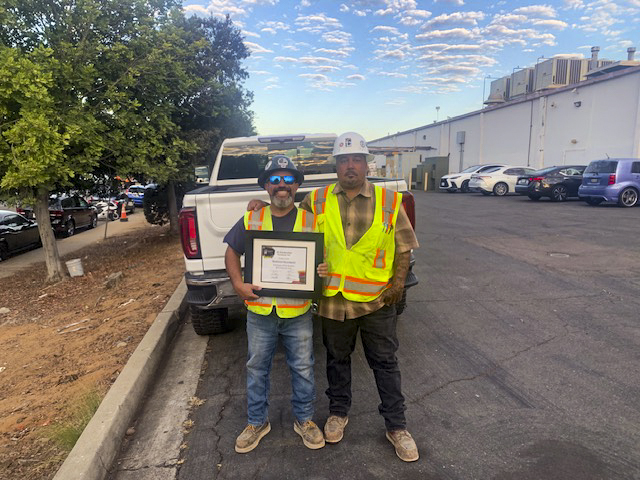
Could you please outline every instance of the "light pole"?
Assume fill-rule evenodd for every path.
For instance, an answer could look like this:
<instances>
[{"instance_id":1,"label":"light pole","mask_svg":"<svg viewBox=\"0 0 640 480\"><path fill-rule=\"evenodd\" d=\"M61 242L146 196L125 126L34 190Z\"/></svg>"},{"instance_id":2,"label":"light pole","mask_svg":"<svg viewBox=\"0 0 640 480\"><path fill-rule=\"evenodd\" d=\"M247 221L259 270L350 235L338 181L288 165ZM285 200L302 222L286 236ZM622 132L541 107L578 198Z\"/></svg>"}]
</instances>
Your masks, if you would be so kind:
<instances>
[{"instance_id":1,"label":"light pole","mask_svg":"<svg viewBox=\"0 0 640 480\"><path fill-rule=\"evenodd\" d=\"M436 111L436 122L438 121L439 115L440 106L437 106L435 107Z\"/></svg>"},{"instance_id":2,"label":"light pole","mask_svg":"<svg viewBox=\"0 0 640 480\"><path fill-rule=\"evenodd\" d=\"M485 91L486 83L486 79L490 79L494 78L490 75L486 75L483 80L483 92L482 105L484 105L485 97Z\"/></svg>"}]
</instances>

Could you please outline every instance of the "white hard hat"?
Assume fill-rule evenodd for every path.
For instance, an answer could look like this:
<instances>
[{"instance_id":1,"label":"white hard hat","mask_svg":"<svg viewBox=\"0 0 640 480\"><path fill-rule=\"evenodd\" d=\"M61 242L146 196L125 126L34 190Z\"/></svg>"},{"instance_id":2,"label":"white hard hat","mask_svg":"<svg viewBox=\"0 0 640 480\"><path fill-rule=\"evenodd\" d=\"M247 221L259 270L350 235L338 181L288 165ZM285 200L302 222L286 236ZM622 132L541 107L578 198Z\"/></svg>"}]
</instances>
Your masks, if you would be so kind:
<instances>
[{"instance_id":1,"label":"white hard hat","mask_svg":"<svg viewBox=\"0 0 640 480\"><path fill-rule=\"evenodd\" d=\"M334 143L333 151L332 155L334 159L339 155L354 154L364 154L368 163L374 160L374 155L370 154L364 138L360 134L353 132L346 132L337 137Z\"/></svg>"}]
</instances>

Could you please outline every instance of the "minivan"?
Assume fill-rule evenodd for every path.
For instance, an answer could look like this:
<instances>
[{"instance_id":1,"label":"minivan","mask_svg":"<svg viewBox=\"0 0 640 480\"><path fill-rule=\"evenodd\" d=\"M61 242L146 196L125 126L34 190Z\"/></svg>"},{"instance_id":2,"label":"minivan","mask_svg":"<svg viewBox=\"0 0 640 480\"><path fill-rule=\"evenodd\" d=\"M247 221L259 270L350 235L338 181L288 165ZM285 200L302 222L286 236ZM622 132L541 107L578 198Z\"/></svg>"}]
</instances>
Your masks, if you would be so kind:
<instances>
[{"instance_id":1,"label":"minivan","mask_svg":"<svg viewBox=\"0 0 640 480\"><path fill-rule=\"evenodd\" d=\"M609 158L601 160L592 161L587 167L583 174L583 179L578 191L579 197L591 205L598 205L604 201L615 202L622 207L632 207L638 204L640 188L640 158Z\"/></svg>"}]
</instances>

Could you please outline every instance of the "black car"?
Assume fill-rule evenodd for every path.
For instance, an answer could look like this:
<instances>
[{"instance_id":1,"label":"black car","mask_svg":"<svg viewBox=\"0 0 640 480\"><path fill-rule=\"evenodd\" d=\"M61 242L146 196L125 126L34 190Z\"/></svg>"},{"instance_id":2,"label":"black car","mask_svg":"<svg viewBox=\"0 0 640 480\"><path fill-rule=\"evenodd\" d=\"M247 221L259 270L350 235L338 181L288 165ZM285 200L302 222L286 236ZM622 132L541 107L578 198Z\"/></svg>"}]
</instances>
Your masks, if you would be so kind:
<instances>
[{"instance_id":1,"label":"black car","mask_svg":"<svg viewBox=\"0 0 640 480\"><path fill-rule=\"evenodd\" d=\"M537 171L533 175L519 177L516 184L515 191L522 195L526 195L532 200L537 201L543 196L548 197L553 201L566 201L568 197L578 197L578 189L582 182L582 175L587 166L580 165L573 165L571 166L558 166L550 167Z\"/></svg>"},{"instance_id":2,"label":"black car","mask_svg":"<svg viewBox=\"0 0 640 480\"><path fill-rule=\"evenodd\" d=\"M0 260L5 260L10 254L31 248L41 245L37 223L15 212L3 210L0 210Z\"/></svg>"},{"instance_id":3,"label":"black car","mask_svg":"<svg viewBox=\"0 0 640 480\"><path fill-rule=\"evenodd\" d=\"M49 200L49 209L52 228L56 234L61 234L68 237L73 235L77 229L86 227L93 228L97 225L97 211L84 199L76 195L64 196L52 196ZM34 218L33 211L30 207L17 210L28 218Z\"/></svg>"}]
</instances>

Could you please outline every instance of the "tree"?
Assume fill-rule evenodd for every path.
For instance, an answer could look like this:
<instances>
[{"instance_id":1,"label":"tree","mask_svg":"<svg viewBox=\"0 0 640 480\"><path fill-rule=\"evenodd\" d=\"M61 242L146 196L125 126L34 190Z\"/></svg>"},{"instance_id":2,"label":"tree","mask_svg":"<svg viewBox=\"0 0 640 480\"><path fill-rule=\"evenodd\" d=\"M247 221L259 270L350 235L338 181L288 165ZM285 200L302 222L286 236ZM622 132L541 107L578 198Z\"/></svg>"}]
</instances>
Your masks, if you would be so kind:
<instances>
[{"instance_id":1,"label":"tree","mask_svg":"<svg viewBox=\"0 0 640 480\"><path fill-rule=\"evenodd\" d=\"M44 249L49 281L58 281L64 274L50 226L48 207L49 192L70 186L78 175L87 173L102 164L112 167L118 155L126 149L127 137L145 128L139 117L118 114L131 100L126 94L127 86L135 83L137 72L144 67L152 53L143 47L168 18L169 9L179 5L176 0L6 0L0 11L0 188L17 192L21 198L33 201Z\"/></svg>"},{"instance_id":2,"label":"tree","mask_svg":"<svg viewBox=\"0 0 640 480\"><path fill-rule=\"evenodd\" d=\"M184 192L183 186L193 179L195 166L210 163L223 139L227 137L253 134L252 113L248 110L253 96L241 86L248 75L241 62L250 55L243 42L241 34L228 17L224 21L212 18L184 17L181 13L173 12L172 21L159 35L162 67L158 66L157 77L151 76L145 77L145 82L136 84L140 105L159 105L177 128L174 132L177 136L171 141L183 147L179 155L169 158L159 155L148 164L145 173L161 184L154 197L154 203L168 201L167 207L152 208L158 223L166 223L167 219L157 212L167 213L171 231L177 233L178 228L177 207ZM168 84L173 88L159 90L158 86Z\"/></svg>"}]
</instances>

